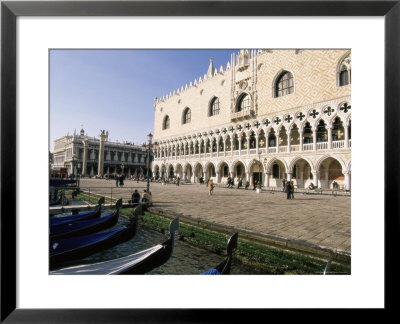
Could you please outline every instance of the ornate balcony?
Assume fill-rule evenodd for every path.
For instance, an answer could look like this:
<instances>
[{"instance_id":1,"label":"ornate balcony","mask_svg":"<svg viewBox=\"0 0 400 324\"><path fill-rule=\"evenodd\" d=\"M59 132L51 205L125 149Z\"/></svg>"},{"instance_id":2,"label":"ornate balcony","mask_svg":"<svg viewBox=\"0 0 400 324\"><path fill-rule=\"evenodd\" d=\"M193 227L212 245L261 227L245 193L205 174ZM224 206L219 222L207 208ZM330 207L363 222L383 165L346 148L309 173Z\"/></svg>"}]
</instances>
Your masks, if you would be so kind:
<instances>
[{"instance_id":1,"label":"ornate balcony","mask_svg":"<svg viewBox=\"0 0 400 324\"><path fill-rule=\"evenodd\" d=\"M231 113L231 119L232 121L237 120L243 119L250 118L254 117L254 110L250 109L246 109L248 110L244 110L237 112Z\"/></svg>"}]
</instances>

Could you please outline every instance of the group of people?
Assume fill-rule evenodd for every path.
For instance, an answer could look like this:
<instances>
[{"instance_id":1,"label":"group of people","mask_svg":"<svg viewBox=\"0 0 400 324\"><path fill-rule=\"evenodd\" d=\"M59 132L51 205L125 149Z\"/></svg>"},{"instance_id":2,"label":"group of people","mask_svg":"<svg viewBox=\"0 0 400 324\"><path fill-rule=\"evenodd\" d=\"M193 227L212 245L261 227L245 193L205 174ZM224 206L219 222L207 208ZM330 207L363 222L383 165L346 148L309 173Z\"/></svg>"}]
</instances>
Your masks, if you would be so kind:
<instances>
[{"instance_id":1,"label":"group of people","mask_svg":"<svg viewBox=\"0 0 400 324\"><path fill-rule=\"evenodd\" d=\"M230 177L228 177L227 180L227 188L233 188L234 186L234 179ZM238 189L242 187L243 185L243 180L240 176L238 179L237 188ZM248 189L250 185L249 181L246 181L245 184L245 190L247 190ZM254 182L254 186L253 190L255 190L256 189L257 181L256 179Z\"/></svg>"},{"instance_id":2,"label":"group of people","mask_svg":"<svg viewBox=\"0 0 400 324\"><path fill-rule=\"evenodd\" d=\"M136 203L151 203L152 201L152 196L150 190L148 193L146 189L143 189L142 193L139 193L137 189L136 188L132 194L131 201L131 203L135 204Z\"/></svg>"},{"instance_id":3,"label":"group of people","mask_svg":"<svg viewBox=\"0 0 400 324\"><path fill-rule=\"evenodd\" d=\"M294 183L293 181L289 181L285 179L283 179L283 190L287 195L287 199L294 199Z\"/></svg>"}]
</instances>

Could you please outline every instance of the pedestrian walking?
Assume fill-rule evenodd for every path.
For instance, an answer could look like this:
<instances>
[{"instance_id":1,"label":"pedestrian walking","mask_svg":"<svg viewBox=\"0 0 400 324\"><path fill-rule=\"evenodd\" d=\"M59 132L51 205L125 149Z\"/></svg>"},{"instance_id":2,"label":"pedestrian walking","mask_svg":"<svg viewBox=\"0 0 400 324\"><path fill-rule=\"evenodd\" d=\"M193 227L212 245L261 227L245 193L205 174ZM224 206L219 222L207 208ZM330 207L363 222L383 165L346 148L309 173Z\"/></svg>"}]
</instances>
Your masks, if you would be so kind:
<instances>
[{"instance_id":1,"label":"pedestrian walking","mask_svg":"<svg viewBox=\"0 0 400 324\"><path fill-rule=\"evenodd\" d=\"M286 180L285 178L282 180L283 188L284 193L286 189Z\"/></svg>"},{"instance_id":2,"label":"pedestrian walking","mask_svg":"<svg viewBox=\"0 0 400 324\"><path fill-rule=\"evenodd\" d=\"M249 181L246 181L245 186L245 190L247 190L249 186Z\"/></svg>"},{"instance_id":3,"label":"pedestrian walking","mask_svg":"<svg viewBox=\"0 0 400 324\"><path fill-rule=\"evenodd\" d=\"M228 177L227 180L227 188L231 188L232 187L231 182L231 177Z\"/></svg>"},{"instance_id":4,"label":"pedestrian walking","mask_svg":"<svg viewBox=\"0 0 400 324\"><path fill-rule=\"evenodd\" d=\"M293 199L294 199L294 182L292 181L290 181L290 198Z\"/></svg>"},{"instance_id":5,"label":"pedestrian walking","mask_svg":"<svg viewBox=\"0 0 400 324\"><path fill-rule=\"evenodd\" d=\"M176 185L179 186L180 181L180 177L178 176L177 178Z\"/></svg>"},{"instance_id":6,"label":"pedestrian walking","mask_svg":"<svg viewBox=\"0 0 400 324\"><path fill-rule=\"evenodd\" d=\"M118 187L119 181L119 176L117 175L115 175L116 183L116 187Z\"/></svg>"},{"instance_id":7,"label":"pedestrian walking","mask_svg":"<svg viewBox=\"0 0 400 324\"><path fill-rule=\"evenodd\" d=\"M287 195L287 199L291 199L290 184L289 180L288 182L287 180L285 187L285 192Z\"/></svg>"},{"instance_id":8,"label":"pedestrian walking","mask_svg":"<svg viewBox=\"0 0 400 324\"><path fill-rule=\"evenodd\" d=\"M237 188L238 190L242 185L242 178L239 178Z\"/></svg>"},{"instance_id":9,"label":"pedestrian walking","mask_svg":"<svg viewBox=\"0 0 400 324\"><path fill-rule=\"evenodd\" d=\"M209 195L212 195L213 193L214 186L213 184L213 180L211 179L208 180L208 185Z\"/></svg>"},{"instance_id":10,"label":"pedestrian walking","mask_svg":"<svg viewBox=\"0 0 400 324\"><path fill-rule=\"evenodd\" d=\"M123 187L124 183L124 175L120 175L119 180L119 186L122 187Z\"/></svg>"}]
</instances>

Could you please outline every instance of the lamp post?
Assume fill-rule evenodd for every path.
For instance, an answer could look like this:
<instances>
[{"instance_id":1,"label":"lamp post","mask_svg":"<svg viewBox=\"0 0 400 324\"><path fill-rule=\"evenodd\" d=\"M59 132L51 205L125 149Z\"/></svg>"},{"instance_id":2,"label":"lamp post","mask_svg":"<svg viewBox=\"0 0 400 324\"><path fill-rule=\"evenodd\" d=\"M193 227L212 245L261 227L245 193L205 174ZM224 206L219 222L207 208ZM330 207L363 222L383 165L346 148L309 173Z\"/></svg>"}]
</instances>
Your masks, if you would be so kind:
<instances>
[{"instance_id":1,"label":"lamp post","mask_svg":"<svg viewBox=\"0 0 400 324\"><path fill-rule=\"evenodd\" d=\"M72 179L75 179L75 165L77 158L76 154L73 154L72 159Z\"/></svg>"},{"instance_id":2,"label":"lamp post","mask_svg":"<svg viewBox=\"0 0 400 324\"><path fill-rule=\"evenodd\" d=\"M143 152L147 152L147 164L146 162L147 168L147 192L150 192L150 177L149 173L150 165L150 156L155 153L152 151L158 149L158 145L156 142L153 144L152 145L152 140L153 136L150 132L147 136L148 140L148 144L147 145L145 144L142 145L142 150Z\"/></svg>"},{"instance_id":3,"label":"lamp post","mask_svg":"<svg viewBox=\"0 0 400 324\"><path fill-rule=\"evenodd\" d=\"M80 184L81 168L81 164L79 161L77 164L77 185L79 188Z\"/></svg>"}]
</instances>

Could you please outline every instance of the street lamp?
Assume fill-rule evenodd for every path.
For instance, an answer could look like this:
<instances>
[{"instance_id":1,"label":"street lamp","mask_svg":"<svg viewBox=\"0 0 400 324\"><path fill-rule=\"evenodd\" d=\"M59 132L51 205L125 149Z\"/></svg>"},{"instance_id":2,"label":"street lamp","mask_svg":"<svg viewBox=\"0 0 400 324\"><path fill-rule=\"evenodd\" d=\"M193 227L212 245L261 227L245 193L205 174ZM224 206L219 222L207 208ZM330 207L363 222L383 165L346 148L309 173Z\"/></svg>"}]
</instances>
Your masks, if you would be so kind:
<instances>
[{"instance_id":1,"label":"street lamp","mask_svg":"<svg viewBox=\"0 0 400 324\"><path fill-rule=\"evenodd\" d=\"M75 154L73 154L72 159L72 178L75 179L75 164L77 159L77 155Z\"/></svg>"},{"instance_id":2,"label":"street lamp","mask_svg":"<svg viewBox=\"0 0 400 324\"><path fill-rule=\"evenodd\" d=\"M79 161L77 164L77 184L78 188L80 186L80 182L81 168L81 164Z\"/></svg>"},{"instance_id":3,"label":"street lamp","mask_svg":"<svg viewBox=\"0 0 400 324\"><path fill-rule=\"evenodd\" d=\"M142 150L143 152L147 152L147 192L150 192L150 177L149 173L150 165L150 158L151 154L155 154L153 150L157 150L158 148L158 144L156 141L153 145L152 142L153 135L150 132L147 136L148 142L147 146L145 143L142 146Z\"/></svg>"}]
</instances>

